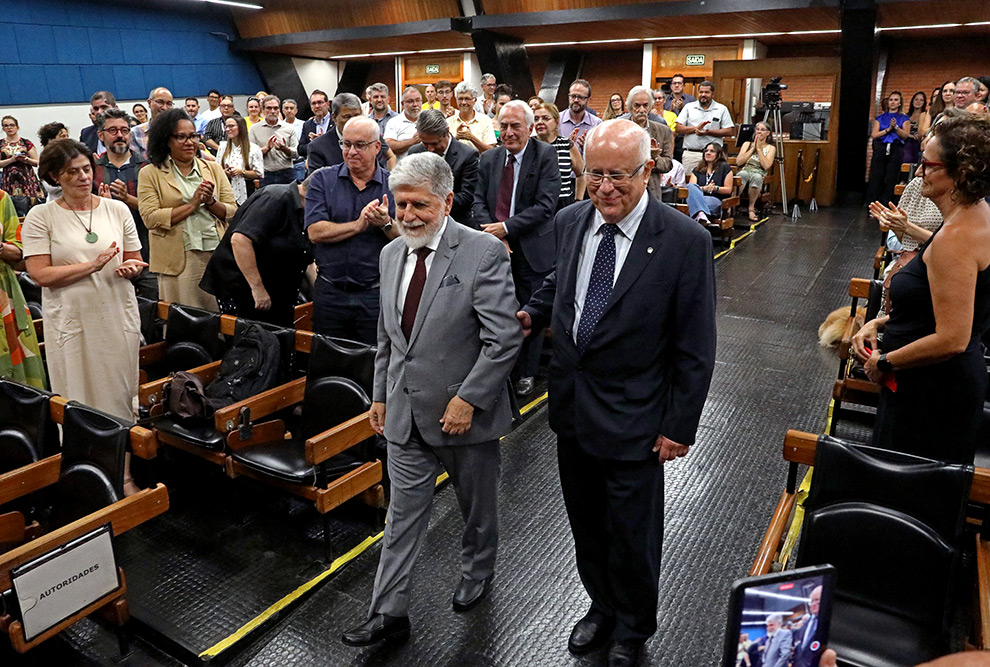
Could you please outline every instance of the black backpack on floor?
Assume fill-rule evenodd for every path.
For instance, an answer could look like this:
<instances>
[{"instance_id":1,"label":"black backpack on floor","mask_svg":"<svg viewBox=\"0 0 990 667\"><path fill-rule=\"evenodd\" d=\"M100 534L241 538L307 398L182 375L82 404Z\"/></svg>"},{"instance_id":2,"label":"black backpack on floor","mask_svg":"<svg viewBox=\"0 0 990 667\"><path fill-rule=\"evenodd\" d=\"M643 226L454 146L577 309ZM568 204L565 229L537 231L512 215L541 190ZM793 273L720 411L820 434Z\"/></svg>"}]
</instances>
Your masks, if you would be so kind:
<instances>
[{"instance_id":1,"label":"black backpack on floor","mask_svg":"<svg viewBox=\"0 0 990 667\"><path fill-rule=\"evenodd\" d=\"M226 406L262 392L275 386L278 380L281 358L280 345L276 335L255 323L250 323L235 336L232 346L223 357L218 375L204 390L214 409Z\"/></svg>"}]
</instances>

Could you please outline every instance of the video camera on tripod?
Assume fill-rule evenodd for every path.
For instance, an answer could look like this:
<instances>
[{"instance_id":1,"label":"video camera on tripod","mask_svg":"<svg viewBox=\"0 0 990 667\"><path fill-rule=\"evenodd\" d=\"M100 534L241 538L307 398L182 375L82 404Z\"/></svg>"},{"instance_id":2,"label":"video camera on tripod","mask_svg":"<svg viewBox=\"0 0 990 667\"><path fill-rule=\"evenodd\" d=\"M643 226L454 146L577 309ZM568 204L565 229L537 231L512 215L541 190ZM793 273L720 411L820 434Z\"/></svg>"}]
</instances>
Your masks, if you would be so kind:
<instances>
[{"instance_id":1,"label":"video camera on tripod","mask_svg":"<svg viewBox=\"0 0 990 667\"><path fill-rule=\"evenodd\" d=\"M763 107L772 109L778 108L782 99L781 92L789 87L785 84L781 84L782 76L777 76L772 78L768 84L761 89L761 96Z\"/></svg>"}]
</instances>

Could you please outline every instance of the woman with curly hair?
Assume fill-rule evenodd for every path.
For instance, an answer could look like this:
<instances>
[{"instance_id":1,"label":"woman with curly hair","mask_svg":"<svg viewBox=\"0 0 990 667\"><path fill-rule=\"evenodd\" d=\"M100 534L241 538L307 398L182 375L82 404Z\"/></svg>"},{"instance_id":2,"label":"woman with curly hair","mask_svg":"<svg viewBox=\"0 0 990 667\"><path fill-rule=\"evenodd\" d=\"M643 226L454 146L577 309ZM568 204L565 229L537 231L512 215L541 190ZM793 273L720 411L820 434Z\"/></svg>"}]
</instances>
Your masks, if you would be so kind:
<instances>
[{"instance_id":1,"label":"woman with curly hair","mask_svg":"<svg viewBox=\"0 0 990 667\"><path fill-rule=\"evenodd\" d=\"M990 207L984 199L990 192L990 119L969 114L960 117L943 119L934 126L932 139L925 146L917 173L922 179L922 194L937 205L945 222L919 249L917 255L890 280L890 315L871 320L854 336L853 346L871 380L883 384L874 435L874 445L940 460L973 463L987 386L987 375L981 339L990 327Z\"/></svg>"},{"instance_id":2,"label":"woman with curly hair","mask_svg":"<svg viewBox=\"0 0 990 667\"><path fill-rule=\"evenodd\" d=\"M217 311L216 299L198 287L206 266L237 207L232 189L221 163L202 160L196 157L198 136L193 123L183 110L173 109L162 112L150 126L148 133L148 159L150 163L141 169L138 180L139 211L149 231L150 271L159 275L159 292L163 300Z\"/></svg>"}]
</instances>

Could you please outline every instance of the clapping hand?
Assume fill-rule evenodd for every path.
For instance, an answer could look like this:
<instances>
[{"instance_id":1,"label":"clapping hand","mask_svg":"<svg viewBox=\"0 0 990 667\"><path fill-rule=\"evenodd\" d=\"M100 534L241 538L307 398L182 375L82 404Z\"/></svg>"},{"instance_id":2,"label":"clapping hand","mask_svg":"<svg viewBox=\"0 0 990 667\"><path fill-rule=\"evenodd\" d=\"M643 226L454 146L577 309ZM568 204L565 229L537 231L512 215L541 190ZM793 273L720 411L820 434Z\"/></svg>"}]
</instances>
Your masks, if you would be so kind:
<instances>
[{"instance_id":1,"label":"clapping hand","mask_svg":"<svg viewBox=\"0 0 990 667\"><path fill-rule=\"evenodd\" d=\"M707 136L707 132L705 129L710 122L709 120L705 120L698 125L695 129L695 134L702 136Z\"/></svg>"},{"instance_id":2,"label":"clapping hand","mask_svg":"<svg viewBox=\"0 0 990 667\"><path fill-rule=\"evenodd\" d=\"M117 200L124 201L128 196L126 184L118 178L108 185L109 192L112 198Z\"/></svg>"},{"instance_id":3,"label":"clapping hand","mask_svg":"<svg viewBox=\"0 0 990 667\"><path fill-rule=\"evenodd\" d=\"M104 183L98 186L98 197L104 198L111 199L112 195L110 189L108 185Z\"/></svg>"},{"instance_id":4,"label":"clapping hand","mask_svg":"<svg viewBox=\"0 0 990 667\"><path fill-rule=\"evenodd\" d=\"M108 262L116 256L120 252L120 248L118 248L116 242L112 242L108 248L99 254L92 264L95 273L102 270Z\"/></svg>"},{"instance_id":5,"label":"clapping hand","mask_svg":"<svg viewBox=\"0 0 990 667\"><path fill-rule=\"evenodd\" d=\"M215 201L214 196L214 183L204 179L196 190L193 197L193 201L203 204L210 205Z\"/></svg>"},{"instance_id":6,"label":"clapping hand","mask_svg":"<svg viewBox=\"0 0 990 667\"><path fill-rule=\"evenodd\" d=\"M456 138L459 139L470 140L473 135L468 125L462 123L458 128L456 135Z\"/></svg>"},{"instance_id":7,"label":"clapping hand","mask_svg":"<svg viewBox=\"0 0 990 667\"><path fill-rule=\"evenodd\" d=\"M145 268L149 265L141 260L133 259L126 259L115 270L115 274L122 278L131 279L140 275L144 268Z\"/></svg>"},{"instance_id":8,"label":"clapping hand","mask_svg":"<svg viewBox=\"0 0 990 667\"><path fill-rule=\"evenodd\" d=\"M906 211L891 202L887 207L877 201L870 204L869 208L871 216L878 220L881 231L885 232L892 230L896 234L901 235L907 231L908 220Z\"/></svg>"}]
</instances>

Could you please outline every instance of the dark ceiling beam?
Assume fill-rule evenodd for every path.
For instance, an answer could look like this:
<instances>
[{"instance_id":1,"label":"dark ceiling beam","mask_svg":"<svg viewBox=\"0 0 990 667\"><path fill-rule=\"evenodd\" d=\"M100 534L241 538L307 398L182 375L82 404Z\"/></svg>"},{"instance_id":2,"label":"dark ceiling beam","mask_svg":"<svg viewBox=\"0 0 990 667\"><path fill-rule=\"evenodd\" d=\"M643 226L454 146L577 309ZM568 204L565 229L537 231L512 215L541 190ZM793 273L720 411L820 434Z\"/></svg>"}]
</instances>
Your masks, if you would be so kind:
<instances>
[{"instance_id":1,"label":"dark ceiling beam","mask_svg":"<svg viewBox=\"0 0 990 667\"><path fill-rule=\"evenodd\" d=\"M278 47L303 45L321 42L345 42L354 40L377 39L386 39L401 36L429 34L455 31L455 22L459 25L464 19L436 19L430 20L393 24L299 32L236 40L231 45L235 51L256 50Z\"/></svg>"}]
</instances>

